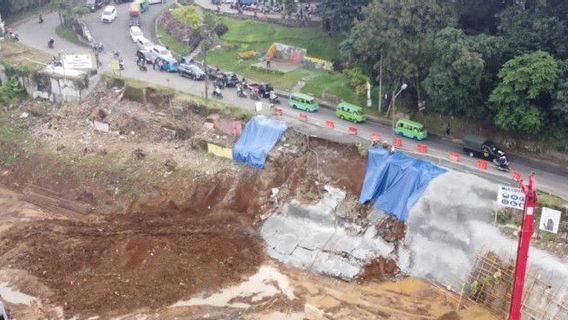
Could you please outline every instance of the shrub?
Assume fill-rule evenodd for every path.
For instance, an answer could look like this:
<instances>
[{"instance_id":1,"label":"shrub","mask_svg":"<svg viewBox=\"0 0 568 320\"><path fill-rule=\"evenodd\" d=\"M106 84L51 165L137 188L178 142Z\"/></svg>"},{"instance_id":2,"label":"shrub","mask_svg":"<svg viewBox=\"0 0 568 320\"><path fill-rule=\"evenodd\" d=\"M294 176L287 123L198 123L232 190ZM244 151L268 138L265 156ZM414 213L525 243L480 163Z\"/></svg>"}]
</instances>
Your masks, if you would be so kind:
<instances>
[{"instance_id":1,"label":"shrub","mask_svg":"<svg viewBox=\"0 0 568 320\"><path fill-rule=\"evenodd\" d=\"M170 12L166 12L160 17L158 22L161 28L170 35L177 40L185 43L189 40L189 45L191 50L195 49L199 44L202 38L197 30L192 28L185 24L179 22L174 18Z\"/></svg>"},{"instance_id":2,"label":"shrub","mask_svg":"<svg viewBox=\"0 0 568 320\"><path fill-rule=\"evenodd\" d=\"M282 75L286 74L285 73L279 70L275 69L268 69L255 65L251 65L250 67L252 71L253 70L266 73L269 74Z\"/></svg>"},{"instance_id":3,"label":"shrub","mask_svg":"<svg viewBox=\"0 0 568 320\"><path fill-rule=\"evenodd\" d=\"M241 52L239 55L240 58L243 59L250 59L255 57L256 56L256 52L253 50L246 50L248 51Z\"/></svg>"},{"instance_id":4,"label":"shrub","mask_svg":"<svg viewBox=\"0 0 568 320\"><path fill-rule=\"evenodd\" d=\"M16 79L8 79L10 80L3 81L0 87L0 105L7 105L15 99L19 97L24 97L26 94L25 90Z\"/></svg>"},{"instance_id":5,"label":"shrub","mask_svg":"<svg viewBox=\"0 0 568 320\"><path fill-rule=\"evenodd\" d=\"M220 37L226 33L227 33L229 29L228 26L222 23L220 23L215 26L214 31L217 36Z\"/></svg>"},{"instance_id":6,"label":"shrub","mask_svg":"<svg viewBox=\"0 0 568 320\"><path fill-rule=\"evenodd\" d=\"M363 73L360 67L355 67L357 68L345 69L344 69L342 73L349 79L350 83L350 85L354 88L358 95L364 95L366 91L366 84L369 80L369 77Z\"/></svg>"},{"instance_id":7,"label":"shrub","mask_svg":"<svg viewBox=\"0 0 568 320\"><path fill-rule=\"evenodd\" d=\"M199 29L202 23L202 19L198 11L196 6L192 5L187 6L179 6L171 12L171 16L179 23L193 29Z\"/></svg>"}]
</instances>

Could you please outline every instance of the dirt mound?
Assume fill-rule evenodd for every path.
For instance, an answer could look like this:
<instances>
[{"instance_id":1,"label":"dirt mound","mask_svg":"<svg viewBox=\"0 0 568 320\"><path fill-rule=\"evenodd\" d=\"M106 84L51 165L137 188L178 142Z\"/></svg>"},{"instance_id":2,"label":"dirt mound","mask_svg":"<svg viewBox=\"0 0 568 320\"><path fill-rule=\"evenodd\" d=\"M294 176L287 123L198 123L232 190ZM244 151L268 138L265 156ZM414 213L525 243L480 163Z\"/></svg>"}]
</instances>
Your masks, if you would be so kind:
<instances>
[{"instance_id":1,"label":"dirt mound","mask_svg":"<svg viewBox=\"0 0 568 320\"><path fill-rule=\"evenodd\" d=\"M377 280L381 281L387 278L395 276L401 272L397 265L395 260L390 259L386 259L381 257L374 260L370 263L366 265L360 275L357 277L357 281L362 282L373 280Z\"/></svg>"},{"instance_id":2,"label":"dirt mound","mask_svg":"<svg viewBox=\"0 0 568 320\"><path fill-rule=\"evenodd\" d=\"M172 304L180 299L202 291L214 291L251 273L258 267L263 259L262 244L249 228L233 217L212 215L198 219L191 215L162 213L148 214L141 213L106 219L98 224L59 220L31 223L12 228L0 240L0 254L4 257L2 265L24 269L41 279L54 293L50 300L63 306L67 316L76 314L91 315L145 308L155 308Z\"/></svg>"}]
</instances>

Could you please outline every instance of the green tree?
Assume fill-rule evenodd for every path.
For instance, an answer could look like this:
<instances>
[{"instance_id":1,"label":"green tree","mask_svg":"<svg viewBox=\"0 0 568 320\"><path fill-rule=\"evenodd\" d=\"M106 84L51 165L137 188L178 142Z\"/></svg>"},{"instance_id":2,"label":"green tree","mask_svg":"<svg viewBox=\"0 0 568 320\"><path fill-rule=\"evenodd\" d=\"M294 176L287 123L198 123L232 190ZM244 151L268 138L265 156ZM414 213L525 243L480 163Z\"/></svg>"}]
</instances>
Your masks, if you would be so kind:
<instances>
[{"instance_id":1,"label":"green tree","mask_svg":"<svg viewBox=\"0 0 568 320\"><path fill-rule=\"evenodd\" d=\"M553 98L553 102L551 110L552 118L557 120L555 121L564 125L568 124L568 60L559 62L559 75L558 80L556 85L556 89Z\"/></svg>"},{"instance_id":2,"label":"green tree","mask_svg":"<svg viewBox=\"0 0 568 320\"><path fill-rule=\"evenodd\" d=\"M322 17L324 17L324 24L326 31L337 32L349 32L355 20L359 20L363 19L362 8L370 3L372 0L353 0L349 1L339 0L325 0L321 3Z\"/></svg>"},{"instance_id":3,"label":"green tree","mask_svg":"<svg viewBox=\"0 0 568 320\"><path fill-rule=\"evenodd\" d=\"M458 26L468 34L488 33L493 34L497 33L498 20L497 15L503 10L514 3L514 0L502 0L498 1L492 0L455 0L458 19Z\"/></svg>"},{"instance_id":4,"label":"green tree","mask_svg":"<svg viewBox=\"0 0 568 320\"><path fill-rule=\"evenodd\" d=\"M518 5L509 7L499 14L500 23L499 26L499 31L503 36L507 44L508 58L531 51L542 50L549 52L553 55L560 58L564 58L568 57L568 29L563 21L556 17L545 15L543 10L534 10L526 9Z\"/></svg>"},{"instance_id":5,"label":"green tree","mask_svg":"<svg viewBox=\"0 0 568 320\"><path fill-rule=\"evenodd\" d=\"M395 84L403 81L413 85L417 93L419 102L421 100L420 83L423 79L424 73L429 68L432 56L433 42L434 37L437 32L452 22L454 17L452 6L443 0L375 0L369 5L363 8L363 14L365 19L355 24L349 37L342 46L346 50L349 57L355 59L365 67L367 72L377 74L379 67L379 59L382 53L385 77Z\"/></svg>"},{"instance_id":6,"label":"green tree","mask_svg":"<svg viewBox=\"0 0 568 320\"><path fill-rule=\"evenodd\" d=\"M518 56L505 63L498 75L501 81L492 93L489 99L497 112L493 122L499 127L508 131L537 135L543 128L551 99L551 95L555 87L558 76L558 63L549 53L542 51L537 51Z\"/></svg>"},{"instance_id":7,"label":"green tree","mask_svg":"<svg viewBox=\"0 0 568 320\"><path fill-rule=\"evenodd\" d=\"M184 24L194 29L199 29L202 25L202 20L201 16L198 11L197 7L194 5L190 5L186 6L179 6L171 12L172 16L180 23Z\"/></svg>"},{"instance_id":8,"label":"green tree","mask_svg":"<svg viewBox=\"0 0 568 320\"><path fill-rule=\"evenodd\" d=\"M470 48L463 31L449 27L439 32L434 43L434 53L435 59L423 84L428 100L429 110L456 115L472 115L479 112L481 101L481 93L480 86L485 64L481 55Z\"/></svg>"},{"instance_id":9,"label":"green tree","mask_svg":"<svg viewBox=\"0 0 568 320\"><path fill-rule=\"evenodd\" d=\"M74 20L84 16L88 14L89 12L87 8L84 4L79 3L79 5L72 0L53 0L51 3L52 8L57 11L60 19L60 24L70 27L73 21Z\"/></svg>"},{"instance_id":10,"label":"green tree","mask_svg":"<svg viewBox=\"0 0 568 320\"><path fill-rule=\"evenodd\" d=\"M282 0L283 7L284 9L283 14L288 17L291 17L297 10L297 5L295 0Z\"/></svg>"}]
</instances>

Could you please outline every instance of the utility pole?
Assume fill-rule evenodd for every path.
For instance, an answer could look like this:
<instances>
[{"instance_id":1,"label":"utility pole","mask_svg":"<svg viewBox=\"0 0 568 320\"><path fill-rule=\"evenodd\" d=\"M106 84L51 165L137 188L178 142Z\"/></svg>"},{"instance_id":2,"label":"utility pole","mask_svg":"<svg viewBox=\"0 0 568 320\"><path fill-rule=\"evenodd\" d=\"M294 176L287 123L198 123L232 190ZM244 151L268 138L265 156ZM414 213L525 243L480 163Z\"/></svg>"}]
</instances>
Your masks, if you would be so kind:
<instances>
[{"instance_id":1,"label":"utility pole","mask_svg":"<svg viewBox=\"0 0 568 320\"><path fill-rule=\"evenodd\" d=\"M209 74L207 64L207 49L205 45L201 48L203 48L204 60L205 81L205 98L207 101L208 97L209 81Z\"/></svg>"},{"instance_id":2,"label":"utility pole","mask_svg":"<svg viewBox=\"0 0 568 320\"><path fill-rule=\"evenodd\" d=\"M520 187L525 196L524 214L519 237L515 274L510 311L508 320L521 320L522 299L525 277L527 268L528 256L531 238L534 231L534 215L537 202L537 198L535 182L535 174L533 171L529 176L529 182L527 186L522 180L519 181Z\"/></svg>"},{"instance_id":3,"label":"utility pole","mask_svg":"<svg viewBox=\"0 0 568 320\"><path fill-rule=\"evenodd\" d=\"M378 110L379 114L381 113L382 103L382 98L383 100L382 93L382 81L383 63L383 56L381 52L380 56L379 67L379 89Z\"/></svg>"},{"instance_id":4,"label":"utility pole","mask_svg":"<svg viewBox=\"0 0 568 320\"><path fill-rule=\"evenodd\" d=\"M405 83L402 83L402 84L399 90L396 94L394 94L391 105L392 105L392 112L391 114L392 128L394 134L395 124L396 107L395 102L396 104L396 98L409 86Z\"/></svg>"}]
</instances>

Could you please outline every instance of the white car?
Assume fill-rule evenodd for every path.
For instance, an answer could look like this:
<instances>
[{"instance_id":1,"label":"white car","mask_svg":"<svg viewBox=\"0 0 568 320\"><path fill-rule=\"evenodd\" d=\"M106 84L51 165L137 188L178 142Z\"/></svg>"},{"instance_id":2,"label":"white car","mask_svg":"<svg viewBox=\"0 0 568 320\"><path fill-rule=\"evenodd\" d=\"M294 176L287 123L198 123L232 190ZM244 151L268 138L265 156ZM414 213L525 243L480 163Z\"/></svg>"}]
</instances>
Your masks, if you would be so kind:
<instances>
[{"instance_id":1,"label":"white car","mask_svg":"<svg viewBox=\"0 0 568 320\"><path fill-rule=\"evenodd\" d=\"M101 15L101 21L110 23L112 22L116 19L117 15L117 10L115 6L106 6L104 9L102 14Z\"/></svg>"},{"instance_id":2,"label":"white car","mask_svg":"<svg viewBox=\"0 0 568 320\"><path fill-rule=\"evenodd\" d=\"M152 46L149 51L149 55L152 62L153 61L159 56L168 56L172 58L173 58L173 56L169 50L163 47L164 46L154 45L156 46Z\"/></svg>"},{"instance_id":3,"label":"white car","mask_svg":"<svg viewBox=\"0 0 568 320\"><path fill-rule=\"evenodd\" d=\"M139 50L145 50L149 51L154 45L151 41L142 36L142 37L137 38L135 42Z\"/></svg>"},{"instance_id":4,"label":"white car","mask_svg":"<svg viewBox=\"0 0 568 320\"><path fill-rule=\"evenodd\" d=\"M149 0L149 4L160 4L164 2L163 0Z\"/></svg>"},{"instance_id":5,"label":"white car","mask_svg":"<svg viewBox=\"0 0 568 320\"><path fill-rule=\"evenodd\" d=\"M142 30L137 26L132 26L131 28L130 26L129 33L131 38L133 42L137 43L137 40L144 37Z\"/></svg>"}]
</instances>

